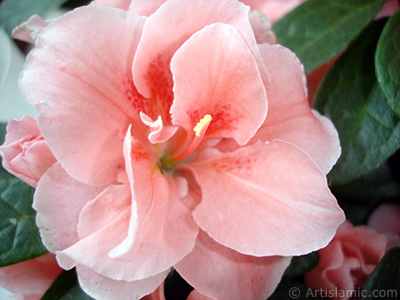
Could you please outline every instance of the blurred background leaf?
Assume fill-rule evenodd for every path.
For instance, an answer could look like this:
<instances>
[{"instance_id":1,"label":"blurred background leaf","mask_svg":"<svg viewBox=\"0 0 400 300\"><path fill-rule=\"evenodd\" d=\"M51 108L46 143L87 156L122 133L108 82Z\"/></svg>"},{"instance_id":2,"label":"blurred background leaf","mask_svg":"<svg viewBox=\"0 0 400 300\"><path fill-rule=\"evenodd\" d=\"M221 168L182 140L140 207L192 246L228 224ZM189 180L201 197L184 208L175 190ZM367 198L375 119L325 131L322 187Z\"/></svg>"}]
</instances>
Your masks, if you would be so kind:
<instances>
[{"instance_id":1,"label":"blurred background leaf","mask_svg":"<svg viewBox=\"0 0 400 300\"><path fill-rule=\"evenodd\" d=\"M68 271L63 271L56 279L50 287L42 297L41 300L92 300L93 298L88 295L81 289L77 280L77 277L75 269Z\"/></svg>"},{"instance_id":2,"label":"blurred background leaf","mask_svg":"<svg viewBox=\"0 0 400 300\"><path fill-rule=\"evenodd\" d=\"M11 34L14 28L23 23L27 21L32 15L36 14L45 19L46 14L60 6L67 1L65 0L4 0L0 5L0 26L5 28L7 33Z\"/></svg>"},{"instance_id":3,"label":"blurred background leaf","mask_svg":"<svg viewBox=\"0 0 400 300\"><path fill-rule=\"evenodd\" d=\"M347 46L375 17L387 0L309 0L298 7L276 23L273 27L278 43L283 45L295 52L305 67L306 74L310 72L331 59Z\"/></svg>"}]
</instances>

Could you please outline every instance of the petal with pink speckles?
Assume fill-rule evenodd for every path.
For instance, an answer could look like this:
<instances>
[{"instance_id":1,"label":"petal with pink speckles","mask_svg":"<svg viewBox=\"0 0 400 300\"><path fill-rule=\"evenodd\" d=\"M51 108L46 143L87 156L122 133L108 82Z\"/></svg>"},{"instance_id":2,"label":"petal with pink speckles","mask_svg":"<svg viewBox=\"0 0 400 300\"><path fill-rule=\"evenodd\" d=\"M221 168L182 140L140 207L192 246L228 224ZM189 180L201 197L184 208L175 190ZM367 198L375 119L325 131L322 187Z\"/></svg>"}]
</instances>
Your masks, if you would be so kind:
<instances>
[{"instance_id":1,"label":"petal with pink speckles","mask_svg":"<svg viewBox=\"0 0 400 300\"><path fill-rule=\"evenodd\" d=\"M319 168L306 153L294 145L281 141L276 140L267 144L259 143L244 147L234 152L214 156L187 164L181 167L190 169L194 173L202 192L202 201L195 209L193 213L195 219L199 226L218 242L225 246L236 250L244 254L259 256L281 255L288 256L305 254L326 246L333 237L337 228L344 221L344 215L327 185L326 178Z\"/></svg>"}]
</instances>

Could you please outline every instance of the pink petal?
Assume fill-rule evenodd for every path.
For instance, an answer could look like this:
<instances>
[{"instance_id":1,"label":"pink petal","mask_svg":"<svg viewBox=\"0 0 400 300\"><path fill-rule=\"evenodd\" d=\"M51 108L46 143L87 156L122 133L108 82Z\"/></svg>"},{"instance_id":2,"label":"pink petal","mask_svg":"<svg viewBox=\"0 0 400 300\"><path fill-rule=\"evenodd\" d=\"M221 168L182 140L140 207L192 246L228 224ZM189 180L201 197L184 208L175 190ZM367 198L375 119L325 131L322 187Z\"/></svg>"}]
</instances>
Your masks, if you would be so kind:
<instances>
[{"instance_id":1,"label":"pink petal","mask_svg":"<svg viewBox=\"0 0 400 300\"><path fill-rule=\"evenodd\" d=\"M140 112L140 116L143 123L149 127L150 132L148 136L148 140L153 144L161 143L165 142L171 138L177 131L180 128L177 126L172 126L170 125L164 126L163 123L161 116L158 116L157 120L155 121L154 121L148 116L142 112Z\"/></svg>"},{"instance_id":2,"label":"pink petal","mask_svg":"<svg viewBox=\"0 0 400 300\"><path fill-rule=\"evenodd\" d=\"M152 292L161 284L168 274L168 271L156 275L142 280L132 281L114 280L102 275L83 265L78 265L77 268L78 279L80 285L85 292L96 299L108 300L123 299L139 299Z\"/></svg>"},{"instance_id":3,"label":"pink petal","mask_svg":"<svg viewBox=\"0 0 400 300\"><path fill-rule=\"evenodd\" d=\"M130 214L130 198L129 186L125 185L111 185L104 190L97 198L87 204L80 214L78 227L80 240L68 248L58 253L57 258L59 265L65 269L70 269L80 263L92 268L97 272L113 279L121 280L126 271L125 269L132 265L125 261L117 260L111 260L108 256L108 252L122 242L127 233L129 224Z\"/></svg>"},{"instance_id":4,"label":"pink petal","mask_svg":"<svg viewBox=\"0 0 400 300\"><path fill-rule=\"evenodd\" d=\"M129 185L111 186L96 199L85 207L80 215L79 231L81 240L71 247L58 255L58 261L63 267L68 269L77 264L82 264L91 268L96 272L116 280L140 280L167 270L179 261L192 250L199 229L194 222L190 212L179 198L178 191L173 178L165 178L148 158L146 150L138 141L134 140L132 144L132 166L134 182L133 187L135 195L131 199ZM130 206L125 206L128 201L137 205L138 220L131 218L132 211ZM134 222L140 224L135 231L136 226L130 227L130 222ZM135 230L133 240L129 237L133 235L130 230Z\"/></svg>"},{"instance_id":5,"label":"pink petal","mask_svg":"<svg viewBox=\"0 0 400 300\"><path fill-rule=\"evenodd\" d=\"M189 295L187 299L188 300L214 300L214 298L210 298L202 294L196 290L193 290Z\"/></svg>"},{"instance_id":6,"label":"pink petal","mask_svg":"<svg viewBox=\"0 0 400 300\"><path fill-rule=\"evenodd\" d=\"M267 16L269 20L273 23L277 22L281 18L288 13L297 6L307 0L240 0L255 9L260 11Z\"/></svg>"},{"instance_id":7,"label":"pink petal","mask_svg":"<svg viewBox=\"0 0 400 300\"><path fill-rule=\"evenodd\" d=\"M248 18L249 9L237 1L231 0L200 0L196 1L178 0L169 0L164 4L152 15L148 19L143 30L143 36L134 61L133 67L134 81L140 93L146 97L152 100L152 105L145 113L155 120L159 114L165 120L167 120L169 110L173 100L173 95L172 91L173 83L172 75L169 69L170 62L173 55L188 38L197 31L210 24L217 23L223 23L230 24L237 28L240 34L255 56L259 55ZM261 59L259 64L262 67Z\"/></svg>"},{"instance_id":8,"label":"pink petal","mask_svg":"<svg viewBox=\"0 0 400 300\"><path fill-rule=\"evenodd\" d=\"M58 265L53 254L48 253L42 256L16 264L0 268L0 286L14 293L33 294L35 293L40 294L44 294L58 275L62 270Z\"/></svg>"},{"instance_id":9,"label":"pink petal","mask_svg":"<svg viewBox=\"0 0 400 300\"><path fill-rule=\"evenodd\" d=\"M257 43L257 44L261 44L265 43L270 44L275 44L276 42L276 38L271 28L271 24L267 17L258 11L254 10L249 14L249 18Z\"/></svg>"},{"instance_id":10,"label":"pink petal","mask_svg":"<svg viewBox=\"0 0 400 300\"><path fill-rule=\"evenodd\" d=\"M131 0L132 2L129 9L131 11L142 16L149 16L155 12L166 0L151 0L153 1L145 0Z\"/></svg>"},{"instance_id":11,"label":"pink petal","mask_svg":"<svg viewBox=\"0 0 400 300\"><path fill-rule=\"evenodd\" d=\"M25 115L19 120L12 118L7 125L7 134L4 144L0 146L0 153L3 158L2 163L4 168L10 173L36 188L37 183L41 177L56 161L56 160L42 137L35 118L28 115Z\"/></svg>"},{"instance_id":12,"label":"pink petal","mask_svg":"<svg viewBox=\"0 0 400 300\"><path fill-rule=\"evenodd\" d=\"M94 0L91 4L91 5L98 6L102 6L118 8L125 10L125 11L129 9L129 7L131 4L132 0Z\"/></svg>"},{"instance_id":13,"label":"pink petal","mask_svg":"<svg viewBox=\"0 0 400 300\"><path fill-rule=\"evenodd\" d=\"M30 53L24 70L20 79L20 86L27 101L33 104L43 104L37 107L40 111L39 124L44 137L57 159L70 175L82 181L97 184L106 184L115 180L120 168L124 165L122 147L125 132L137 113L136 107L139 97L132 83L131 66L136 47L140 38L144 19L136 15L114 8L90 6L77 9L59 18L41 32L37 39L37 48Z\"/></svg>"},{"instance_id":14,"label":"pink petal","mask_svg":"<svg viewBox=\"0 0 400 300\"><path fill-rule=\"evenodd\" d=\"M391 203L384 203L374 210L370 216L368 222L368 226L372 228L380 233L384 233L387 237L387 243L386 250L396 247L400 246L400 205Z\"/></svg>"},{"instance_id":15,"label":"pink petal","mask_svg":"<svg viewBox=\"0 0 400 300\"><path fill-rule=\"evenodd\" d=\"M166 300L164 293L164 289L165 283L164 281L154 292L148 295L141 300Z\"/></svg>"},{"instance_id":16,"label":"pink petal","mask_svg":"<svg viewBox=\"0 0 400 300\"><path fill-rule=\"evenodd\" d=\"M310 155L320 168L327 174L337 160L340 155L341 151L338 134L331 121L309 108L305 90L305 79L303 67L298 59L290 50L278 45L264 45L260 46L261 52L271 80L271 88L267 90L269 110L265 122L253 139L253 141L261 140L268 141L275 139L280 139L292 143L301 148Z\"/></svg>"},{"instance_id":17,"label":"pink petal","mask_svg":"<svg viewBox=\"0 0 400 300\"><path fill-rule=\"evenodd\" d=\"M52 252L60 251L67 248L78 241L78 226L79 214L81 210L87 203L95 198L105 187L99 186L91 186L77 181L68 175L65 171L59 164L55 164L46 172L39 182L34 197L33 208L37 211L36 222L39 228L44 245ZM71 205L71 199L73 199L73 205Z\"/></svg>"},{"instance_id":18,"label":"pink petal","mask_svg":"<svg viewBox=\"0 0 400 300\"><path fill-rule=\"evenodd\" d=\"M35 44L37 37L43 29L47 27L48 26L50 22L46 21L44 21L41 17L37 15L33 15L28 21L20 25L14 29L12 33L12 37L19 40L30 43Z\"/></svg>"},{"instance_id":19,"label":"pink petal","mask_svg":"<svg viewBox=\"0 0 400 300\"><path fill-rule=\"evenodd\" d=\"M181 167L190 168L194 173L202 191L202 201L194 211L194 217L199 226L218 242L244 254L259 256L279 255L288 256L305 254L323 247L327 245L334 235L337 228L344 219L344 215L330 191L324 175L305 152L291 144L277 140L266 144L260 143L244 147L234 152L211 157L207 160L194 162Z\"/></svg>"},{"instance_id":20,"label":"pink petal","mask_svg":"<svg viewBox=\"0 0 400 300\"><path fill-rule=\"evenodd\" d=\"M226 137L233 138L241 145L245 144L255 133L265 119L267 111L267 99L256 61L236 29L232 25L218 24L212 24L194 34L176 53L171 63L171 69L174 76L175 84L174 88L175 98L171 111L173 124L182 126L189 132L193 134L193 129L200 120L208 113L213 117L206 134L207 137Z\"/></svg>"},{"instance_id":21,"label":"pink petal","mask_svg":"<svg viewBox=\"0 0 400 300\"><path fill-rule=\"evenodd\" d=\"M179 274L200 293L211 298L221 300L228 300L235 299L248 300L265 299L272 294L279 282L286 268L290 262L290 257L279 257L275 256L267 257L258 257L243 255L231 249L224 247L213 240L205 233L201 231L197 240L194 250L179 263L175 267Z\"/></svg>"},{"instance_id":22,"label":"pink petal","mask_svg":"<svg viewBox=\"0 0 400 300\"><path fill-rule=\"evenodd\" d=\"M384 203L377 208L370 216L368 222L368 226L381 233L390 233L395 234L400 236L400 205L392 203Z\"/></svg>"}]
</instances>

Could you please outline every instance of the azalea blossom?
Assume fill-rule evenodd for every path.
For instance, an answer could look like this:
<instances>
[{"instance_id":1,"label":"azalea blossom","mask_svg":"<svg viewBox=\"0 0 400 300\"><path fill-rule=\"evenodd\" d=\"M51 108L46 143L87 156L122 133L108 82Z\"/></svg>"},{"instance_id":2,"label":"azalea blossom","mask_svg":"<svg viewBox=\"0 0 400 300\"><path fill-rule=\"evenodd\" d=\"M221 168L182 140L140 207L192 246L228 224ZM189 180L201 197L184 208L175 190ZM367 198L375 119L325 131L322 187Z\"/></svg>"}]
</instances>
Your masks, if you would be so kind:
<instances>
[{"instance_id":1,"label":"azalea blossom","mask_svg":"<svg viewBox=\"0 0 400 300\"><path fill-rule=\"evenodd\" d=\"M366 226L358 226L354 227L350 222L346 221L338 228L337 234L327 247L318 251L320 258L318 265L315 268L305 275L305 280L308 285L317 290L320 290L328 294L330 298L338 300L345 300L350 298L355 295L357 289L362 287L368 277L384 255L387 241L387 237L383 234L379 234L374 230Z\"/></svg>"},{"instance_id":2,"label":"azalea blossom","mask_svg":"<svg viewBox=\"0 0 400 300\"><path fill-rule=\"evenodd\" d=\"M130 7L89 5L75 10L47 23L33 19L18 29L20 34L27 29L36 45L29 55L20 80L21 91L28 102L35 105L40 114L38 120L41 135L57 161L39 180L34 198L34 206L43 243L57 256L58 263L65 269L76 267L80 286L95 299L140 298L154 291L164 280L172 267L203 296L215 299L265 299L274 291L292 255L301 255L326 247L345 216L327 186L326 175L341 154L337 132L329 120L308 108L303 67L294 54L282 46L257 43L249 17L250 8L235 0L168 0L147 18L133 13Z\"/></svg>"},{"instance_id":3,"label":"azalea blossom","mask_svg":"<svg viewBox=\"0 0 400 300\"><path fill-rule=\"evenodd\" d=\"M386 235L388 240L387 241L386 251L394 247L400 247L400 205L393 203L383 203L375 209L369 217L368 222L368 227L372 228L378 232Z\"/></svg>"},{"instance_id":4,"label":"azalea blossom","mask_svg":"<svg viewBox=\"0 0 400 300\"><path fill-rule=\"evenodd\" d=\"M0 148L0 153L3 157L2 164L7 171L24 181L33 187L36 187L38 181L41 177L56 161L52 153L41 135L40 130L37 124L36 119L28 115L26 115L20 120L12 118L9 122L7 128L7 133L5 142Z\"/></svg>"},{"instance_id":5,"label":"azalea blossom","mask_svg":"<svg viewBox=\"0 0 400 300\"><path fill-rule=\"evenodd\" d=\"M0 286L14 293L15 299L24 300L39 300L53 282L57 276L61 273L62 269L58 265L55 258L55 255L49 253L42 256L10 266L0 268Z\"/></svg>"}]
</instances>

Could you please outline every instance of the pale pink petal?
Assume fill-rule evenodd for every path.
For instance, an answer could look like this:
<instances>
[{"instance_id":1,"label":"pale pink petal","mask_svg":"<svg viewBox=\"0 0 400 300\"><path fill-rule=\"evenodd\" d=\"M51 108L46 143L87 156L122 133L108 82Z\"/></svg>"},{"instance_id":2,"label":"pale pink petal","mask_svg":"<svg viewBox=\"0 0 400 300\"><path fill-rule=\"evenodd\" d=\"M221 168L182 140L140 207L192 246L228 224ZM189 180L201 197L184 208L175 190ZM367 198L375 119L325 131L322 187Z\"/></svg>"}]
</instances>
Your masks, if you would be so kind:
<instances>
[{"instance_id":1,"label":"pale pink petal","mask_svg":"<svg viewBox=\"0 0 400 300\"><path fill-rule=\"evenodd\" d=\"M193 129L200 120L208 113L213 117L206 133L206 137L225 137L233 138L241 145L245 144L255 133L265 119L267 111L267 101L264 86L262 82L256 61L236 29L232 25L220 24L213 24L194 34L176 53L171 62L171 67L175 84L174 89L175 99L171 111L173 124L182 126L194 135Z\"/></svg>"},{"instance_id":2,"label":"pale pink petal","mask_svg":"<svg viewBox=\"0 0 400 300\"><path fill-rule=\"evenodd\" d=\"M120 169L124 164L122 146L125 133L133 118L138 115L136 107L139 96L133 85L131 75L131 66L136 47L140 38L144 19L136 15L118 9L106 7L89 6L77 9L59 18L41 32L37 39L37 48L30 53L20 80L21 89L27 101L33 104L43 103L38 108L41 112L39 123L43 136L57 159L71 176L85 182L100 184L110 183L115 180Z\"/></svg>"},{"instance_id":3,"label":"pale pink petal","mask_svg":"<svg viewBox=\"0 0 400 300\"><path fill-rule=\"evenodd\" d=\"M36 223L39 228L43 243L52 253L67 248L78 241L78 226L79 214L81 210L87 203L95 198L105 187L99 186L91 186L77 181L69 176L59 164L55 164L46 172L39 182L34 197L33 207L37 212Z\"/></svg>"},{"instance_id":4,"label":"pale pink petal","mask_svg":"<svg viewBox=\"0 0 400 300\"><path fill-rule=\"evenodd\" d=\"M273 23L277 22L281 18L292 10L306 0L240 0L254 9L258 10L267 16L269 20Z\"/></svg>"},{"instance_id":5,"label":"pale pink petal","mask_svg":"<svg viewBox=\"0 0 400 300\"><path fill-rule=\"evenodd\" d=\"M131 150L133 181L134 196L131 200L129 185L111 186L96 199L85 207L80 215L79 232L83 239L58 255L58 261L63 267L68 269L77 264L83 264L91 268L98 273L116 280L138 280L155 275L168 269L179 261L192 250L198 231L190 212L178 197L178 190L172 177L166 179L149 158L149 152L137 141L133 139ZM130 206L124 206L128 201L137 205L138 220L130 217L133 211ZM130 222L139 223L137 230L130 226ZM136 230L133 234L129 230ZM122 203L119 207L117 203Z\"/></svg>"},{"instance_id":6,"label":"pale pink petal","mask_svg":"<svg viewBox=\"0 0 400 300\"><path fill-rule=\"evenodd\" d=\"M133 12L142 16L149 16L155 12L163 3L167 1L168 0L154 0L148 1L150 0L131 0L132 2L129 8L129 10Z\"/></svg>"},{"instance_id":7,"label":"pale pink petal","mask_svg":"<svg viewBox=\"0 0 400 300\"><path fill-rule=\"evenodd\" d=\"M400 205L392 203L384 203L374 210L370 216L368 220L368 226L380 233L384 233L387 237L387 243L386 250L396 247L400 246Z\"/></svg>"},{"instance_id":8,"label":"pale pink petal","mask_svg":"<svg viewBox=\"0 0 400 300\"><path fill-rule=\"evenodd\" d=\"M123 299L139 299L152 292L161 284L168 274L168 271L156 275L142 280L132 281L114 280L96 272L86 266L78 265L77 268L78 279L80 285L85 292L96 299L108 300Z\"/></svg>"},{"instance_id":9,"label":"pale pink petal","mask_svg":"<svg viewBox=\"0 0 400 300\"><path fill-rule=\"evenodd\" d=\"M131 199L129 186L125 185L110 185L96 198L89 202L85 206L81 211L79 219L78 231L80 239L83 239L93 233L109 225L116 218L120 218L120 214L126 214L125 210L130 211ZM127 221L125 225L129 225Z\"/></svg>"},{"instance_id":10,"label":"pale pink petal","mask_svg":"<svg viewBox=\"0 0 400 300\"><path fill-rule=\"evenodd\" d=\"M154 292L148 295L141 300L166 300L164 293L164 289L165 283L164 281Z\"/></svg>"},{"instance_id":11,"label":"pale pink petal","mask_svg":"<svg viewBox=\"0 0 400 300\"><path fill-rule=\"evenodd\" d=\"M344 215L328 187L325 176L305 152L293 145L282 141L275 140L267 144L260 143L244 147L234 152L211 157L210 159L186 164L181 167L191 169L194 173L202 191L202 201L194 211L194 217L199 226L218 242L226 246L245 254L258 256L281 255L288 256L305 254L326 246L333 237L337 228L344 219Z\"/></svg>"},{"instance_id":12,"label":"pale pink petal","mask_svg":"<svg viewBox=\"0 0 400 300\"><path fill-rule=\"evenodd\" d=\"M96 267L95 271L114 279L123 279L126 269L133 266L127 262L119 260L113 260L108 257L108 252L122 242L127 233L130 219L130 203L131 199L129 185L110 185L99 196L85 206L80 214L78 227L80 240L70 247L58 253L57 258L59 265L65 269L70 269L80 263L84 264L90 267ZM101 264L97 263L101 260Z\"/></svg>"},{"instance_id":13,"label":"pale pink petal","mask_svg":"<svg viewBox=\"0 0 400 300\"><path fill-rule=\"evenodd\" d=\"M189 295L187 299L188 300L214 300L216 299L212 298L206 296L202 294L196 290L193 290Z\"/></svg>"},{"instance_id":14,"label":"pale pink petal","mask_svg":"<svg viewBox=\"0 0 400 300\"><path fill-rule=\"evenodd\" d=\"M275 44L276 42L276 38L271 28L271 24L269 20L261 13L255 10L250 12L249 17L250 22L253 29L256 40L258 44L262 44L264 43L271 44Z\"/></svg>"},{"instance_id":15,"label":"pale pink petal","mask_svg":"<svg viewBox=\"0 0 400 300\"><path fill-rule=\"evenodd\" d=\"M390 233L395 234L400 236L400 205L392 203L386 203L381 205L376 209L374 211L370 216L368 222L368 226L372 228L381 233Z\"/></svg>"},{"instance_id":16,"label":"pale pink petal","mask_svg":"<svg viewBox=\"0 0 400 300\"><path fill-rule=\"evenodd\" d=\"M263 69L263 66L248 18L249 9L243 4L233 0L200 0L196 1L178 0L169 0L158 9L147 21L143 30L143 37L138 48L133 67L134 82L141 94L152 100L152 105L142 111L154 119L159 115L167 122L168 113L173 100L173 95L172 91L173 85L172 75L169 69L171 58L183 43L193 34L211 23L224 23L234 25L259 63L259 68Z\"/></svg>"},{"instance_id":17,"label":"pale pink petal","mask_svg":"<svg viewBox=\"0 0 400 300\"><path fill-rule=\"evenodd\" d=\"M170 125L164 126L163 123L161 116L158 116L157 120L153 121L150 117L145 114L141 112L140 111L140 116L143 123L149 127L150 132L148 136L148 140L153 144L162 143L168 140L176 133L179 128L178 126L172 126Z\"/></svg>"},{"instance_id":18,"label":"pale pink petal","mask_svg":"<svg viewBox=\"0 0 400 300\"><path fill-rule=\"evenodd\" d=\"M19 120L12 118L7 125L7 134L4 144L0 146L0 154L3 158L2 163L4 168L13 175L19 178L33 187L36 187L37 183L41 177L56 161L56 160L42 137L35 118L28 115L25 115Z\"/></svg>"},{"instance_id":19,"label":"pale pink petal","mask_svg":"<svg viewBox=\"0 0 400 300\"><path fill-rule=\"evenodd\" d=\"M53 254L48 253L43 256L39 257L13 265L0 268L0 286L14 293L33 294L41 294L45 293L57 276L61 273L62 269L59 267Z\"/></svg>"},{"instance_id":20,"label":"pale pink petal","mask_svg":"<svg viewBox=\"0 0 400 300\"><path fill-rule=\"evenodd\" d=\"M265 44L260 47L263 58L271 80L271 87L267 91L269 110L265 122L252 141L267 141L275 139L280 139L292 143L301 148L309 154L321 169L327 174L337 160L340 155L341 151L338 134L331 121L309 108L305 88L305 84L304 69L297 57L290 50L278 45L267 45Z\"/></svg>"},{"instance_id":21,"label":"pale pink petal","mask_svg":"<svg viewBox=\"0 0 400 300\"><path fill-rule=\"evenodd\" d=\"M124 140L123 151L125 159L125 167L129 183L129 191L125 193L131 198L130 205L130 210L131 212L127 236L117 247L112 249L108 254L109 258L114 258L126 253L132 246L135 240L137 230L139 223L138 209L137 202L133 195L134 195L134 181L132 165L132 159L150 159L149 154L150 151L146 151L142 148L136 147L132 149L132 142L131 127L129 127ZM133 153L132 150L136 152ZM128 189L126 186L125 189Z\"/></svg>"},{"instance_id":22,"label":"pale pink petal","mask_svg":"<svg viewBox=\"0 0 400 300\"><path fill-rule=\"evenodd\" d=\"M41 17L37 15L33 15L28 21L20 25L14 29L12 33L12 37L19 40L34 44L38 36L42 30L48 26L50 22L46 21L44 21Z\"/></svg>"},{"instance_id":23,"label":"pale pink petal","mask_svg":"<svg viewBox=\"0 0 400 300\"><path fill-rule=\"evenodd\" d=\"M122 9L126 11L128 10L130 5L131 5L132 0L94 0L91 4L91 5L98 6L102 6L118 8Z\"/></svg>"},{"instance_id":24,"label":"pale pink petal","mask_svg":"<svg viewBox=\"0 0 400 300\"><path fill-rule=\"evenodd\" d=\"M224 247L213 240L205 233L201 231L197 240L195 248L180 262L175 267L181 276L198 291L202 294L214 299L223 300L239 299L244 300L248 300L265 299L271 295L280 281L284 271L290 262L290 257L280 257L276 256L264 257L258 257L243 255L231 249Z\"/></svg>"}]
</instances>

